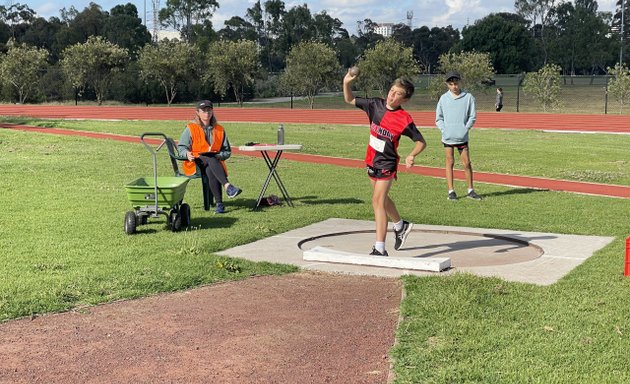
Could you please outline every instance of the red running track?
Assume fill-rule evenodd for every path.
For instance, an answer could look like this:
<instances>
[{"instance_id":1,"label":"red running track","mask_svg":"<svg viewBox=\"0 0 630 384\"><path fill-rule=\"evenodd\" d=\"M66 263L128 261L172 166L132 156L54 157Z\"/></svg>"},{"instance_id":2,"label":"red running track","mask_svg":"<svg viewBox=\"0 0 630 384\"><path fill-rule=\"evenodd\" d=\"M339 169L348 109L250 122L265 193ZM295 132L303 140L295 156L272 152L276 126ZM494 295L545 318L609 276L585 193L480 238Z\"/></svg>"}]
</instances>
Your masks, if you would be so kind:
<instances>
[{"instance_id":1,"label":"red running track","mask_svg":"<svg viewBox=\"0 0 630 384\"><path fill-rule=\"evenodd\" d=\"M479 172L475 172L475 180L481 182L518 187L569 192L612 197L630 198L630 186L577 182L544 178ZM90 132L55 128L46 128L7 124L0 124L0 128L54 134L80 136L129 142L140 142L140 137L132 136ZM283 157L288 160L332 165L355 168L364 168L364 162L360 160L339 158L315 155L284 152ZM438 168L419 166L415 166L408 170L401 166L401 172L408 172L421 175L441 178L445 177L443 168ZM259 153L246 152L233 148L234 152L241 155L262 157ZM455 171L455 178L462 180L464 176L463 171ZM158 139L147 139L147 142L156 143L162 142Z\"/></svg>"},{"instance_id":2,"label":"red running track","mask_svg":"<svg viewBox=\"0 0 630 384\"><path fill-rule=\"evenodd\" d=\"M475 127L484 128L550 130L625 133L630 134L630 116L622 115L552 114L530 113L511 113L479 112ZM66 106L44 105L5 105L0 105L0 116L29 116L39 118L78 119L112 119L135 120L190 120L193 116L192 107L174 106L170 107L108 106ZM365 113L357 109L329 110L320 110L273 108L227 108L216 107L216 114L219 121L240 122L308 123L325 124L347 124L360 125L367 124ZM424 127L434 127L435 111L409 111L417 125Z\"/></svg>"}]
</instances>

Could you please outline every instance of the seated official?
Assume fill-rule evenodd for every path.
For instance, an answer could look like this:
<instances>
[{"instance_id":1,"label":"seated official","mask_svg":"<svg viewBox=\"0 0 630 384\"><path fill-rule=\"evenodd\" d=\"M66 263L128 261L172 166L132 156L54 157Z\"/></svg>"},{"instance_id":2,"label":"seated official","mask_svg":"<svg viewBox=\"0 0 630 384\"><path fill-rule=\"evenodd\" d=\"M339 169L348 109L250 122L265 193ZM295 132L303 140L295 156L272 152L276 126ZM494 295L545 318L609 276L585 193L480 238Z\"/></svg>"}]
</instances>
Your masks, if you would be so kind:
<instances>
[{"instance_id":1,"label":"seated official","mask_svg":"<svg viewBox=\"0 0 630 384\"><path fill-rule=\"evenodd\" d=\"M222 189L225 189L228 198L234 198L243 191L229 182L227 168L225 162L231 155L231 147L226 133L223 126L217 123L213 110L212 101L203 100L197 103L194 120L188 123L180 138L178 145L179 155L187 159L183 164L183 171L188 176L194 175L198 167L208 178L210 189L216 203L215 213L226 213L222 198Z\"/></svg>"}]
</instances>

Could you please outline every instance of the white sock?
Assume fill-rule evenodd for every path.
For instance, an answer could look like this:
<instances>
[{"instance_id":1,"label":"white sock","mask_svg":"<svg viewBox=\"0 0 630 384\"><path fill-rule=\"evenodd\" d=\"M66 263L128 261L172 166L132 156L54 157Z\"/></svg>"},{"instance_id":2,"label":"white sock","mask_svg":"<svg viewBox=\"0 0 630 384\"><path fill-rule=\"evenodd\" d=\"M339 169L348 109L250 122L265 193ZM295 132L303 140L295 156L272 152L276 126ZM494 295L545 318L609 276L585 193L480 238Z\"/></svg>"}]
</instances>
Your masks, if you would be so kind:
<instances>
[{"instance_id":1,"label":"white sock","mask_svg":"<svg viewBox=\"0 0 630 384\"><path fill-rule=\"evenodd\" d=\"M469 188L468 190L468 194L469 194L473 191L475 190L473 188Z\"/></svg>"},{"instance_id":2,"label":"white sock","mask_svg":"<svg viewBox=\"0 0 630 384\"><path fill-rule=\"evenodd\" d=\"M382 253L385 251L385 242L380 242L376 241L374 246L376 250Z\"/></svg>"},{"instance_id":3,"label":"white sock","mask_svg":"<svg viewBox=\"0 0 630 384\"><path fill-rule=\"evenodd\" d=\"M401 219L400 221L393 224L393 229L396 231L400 231L402 228L403 224L403 220Z\"/></svg>"},{"instance_id":4,"label":"white sock","mask_svg":"<svg viewBox=\"0 0 630 384\"><path fill-rule=\"evenodd\" d=\"M450 190L448 191L449 195L450 193L454 193L456 191L454 190Z\"/></svg>"}]
</instances>

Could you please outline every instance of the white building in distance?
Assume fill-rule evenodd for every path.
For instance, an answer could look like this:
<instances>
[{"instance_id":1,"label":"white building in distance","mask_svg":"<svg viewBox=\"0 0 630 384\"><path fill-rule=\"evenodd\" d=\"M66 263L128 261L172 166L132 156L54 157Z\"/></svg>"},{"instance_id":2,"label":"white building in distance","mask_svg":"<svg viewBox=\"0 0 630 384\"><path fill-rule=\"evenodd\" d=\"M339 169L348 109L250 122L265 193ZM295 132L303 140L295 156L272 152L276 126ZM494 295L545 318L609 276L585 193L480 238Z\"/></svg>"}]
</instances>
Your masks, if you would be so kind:
<instances>
[{"instance_id":1,"label":"white building in distance","mask_svg":"<svg viewBox=\"0 0 630 384\"><path fill-rule=\"evenodd\" d=\"M394 23L378 23L375 29L375 33L379 34L385 37L389 37L392 35Z\"/></svg>"}]
</instances>

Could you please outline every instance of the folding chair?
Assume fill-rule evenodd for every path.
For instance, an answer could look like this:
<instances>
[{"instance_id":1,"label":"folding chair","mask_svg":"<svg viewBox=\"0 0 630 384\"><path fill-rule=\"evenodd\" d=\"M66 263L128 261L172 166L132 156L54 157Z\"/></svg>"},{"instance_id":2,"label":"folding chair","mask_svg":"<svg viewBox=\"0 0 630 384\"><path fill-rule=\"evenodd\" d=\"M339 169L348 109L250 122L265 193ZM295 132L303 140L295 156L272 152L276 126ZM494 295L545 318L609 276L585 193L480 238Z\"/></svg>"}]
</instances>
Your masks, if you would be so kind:
<instances>
[{"instance_id":1,"label":"folding chair","mask_svg":"<svg viewBox=\"0 0 630 384\"><path fill-rule=\"evenodd\" d=\"M206 173L202 170L200 165L198 163L195 175L188 176L179 170L178 161L183 161L188 159L179 155L175 141L171 138L166 137L166 145L175 175L179 177L185 177L192 179L201 178L202 189L204 204L204 210L209 211L211 205L214 205L213 197L209 187L208 179Z\"/></svg>"}]
</instances>

